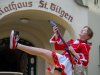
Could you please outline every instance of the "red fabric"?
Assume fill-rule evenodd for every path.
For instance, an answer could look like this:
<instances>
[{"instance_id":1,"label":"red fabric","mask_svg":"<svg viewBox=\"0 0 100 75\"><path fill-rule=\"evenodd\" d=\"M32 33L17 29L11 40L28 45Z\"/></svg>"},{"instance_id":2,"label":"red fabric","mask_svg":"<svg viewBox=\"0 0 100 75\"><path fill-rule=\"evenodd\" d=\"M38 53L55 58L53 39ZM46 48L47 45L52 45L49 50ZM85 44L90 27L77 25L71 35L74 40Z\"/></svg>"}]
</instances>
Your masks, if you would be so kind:
<instances>
[{"instance_id":1,"label":"red fabric","mask_svg":"<svg viewBox=\"0 0 100 75\"><path fill-rule=\"evenodd\" d=\"M55 36L52 40L53 41L58 41L59 42L60 41L60 37L59 36L57 40L55 40Z\"/></svg>"},{"instance_id":2,"label":"red fabric","mask_svg":"<svg viewBox=\"0 0 100 75\"><path fill-rule=\"evenodd\" d=\"M73 47L76 52L80 54L81 53L82 55L83 53L83 56L82 58L81 54L80 56L79 54L81 60L82 59L83 59L84 56L85 60L87 61L82 61L82 64L85 66L87 66L89 61L89 54L90 48L90 44L88 44L88 43L83 41L79 39L76 40L80 43L74 43L75 41L71 39L72 40L70 40L67 42L65 43L68 44L70 43ZM54 40L57 42L54 42L55 49L58 50L65 50L65 45L63 44L58 44L57 41L58 40ZM66 54L66 51L65 51L61 54ZM77 62L80 63L80 61ZM55 39L55 38L54 37L54 39Z\"/></svg>"},{"instance_id":3,"label":"red fabric","mask_svg":"<svg viewBox=\"0 0 100 75\"><path fill-rule=\"evenodd\" d=\"M68 75L66 74L65 74L64 70L61 74L62 75Z\"/></svg>"},{"instance_id":4,"label":"red fabric","mask_svg":"<svg viewBox=\"0 0 100 75\"><path fill-rule=\"evenodd\" d=\"M83 60L82 63L84 66L87 66L89 61L89 57L90 45L86 43L82 42L81 43L80 39L78 44L74 44L74 40L73 43L71 39L70 42L69 40L70 44L72 44L73 47L76 52L79 53L83 54L84 57L87 61L84 62ZM58 50L64 50L65 48L64 44L61 44L55 43L55 49ZM79 56L80 56L80 59L84 58L80 55ZM67 43L68 43L68 42L67 41Z\"/></svg>"},{"instance_id":5,"label":"red fabric","mask_svg":"<svg viewBox=\"0 0 100 75\"><path fill-rule=\"evenodd\" d=\"M65 50L65 45L63 44L59 44L56 42L53 44L55 45L55 49L58 50ZM72 38L70 41L66 42L66 44L72 44L73 42Z\"/></svg>"},{"instance_id":6,"label":"red fabric","mask_svg":"<svg viewBox=\"0 0 100 75\"><path fill-rule=\"evenodd\" d=\"M51 71L51 68L49 67L46 68L48 69L46 70Z\"/></svg>"},{"instance_id":7,"label":"red fabric","mask_svg":"<svg viewBox=\"0 0 100 75\"><path fill-rule=\"evenodd\" d=\"M68 75L64 72L65 66L59 63L58 58L55 52L52 52L52 56L54 60L55 66L56 64L56 67L62 68L63 71L62 71L61 75Z\"/></svg>"},{"instance_id":8,"label":"red fabric","mask_svg":"<svg viewBox=\"0 0 100 75\"><path fill-rule=\"evenodd\" d=\"M83 53L84 57L87 61L85 63L83 60L82 64L85 66L87 66L89 61L89 57L90 45L88 44L80 44L79 47L79 49L76 49L76 52L80 52ZM81 55L80 54L80 59L82 59Z\"/></svg>"},{"instance_id":9,"label":"red fabric","mask_svg":"<svg viewBox=\"0 0 100 75\"><path fill-rule=\"evenodd\" d=\"M15 37L13 37L12 45L14 45L11 47L15 48L16 46L16 44Z\"/></svg>"}]
</instances>

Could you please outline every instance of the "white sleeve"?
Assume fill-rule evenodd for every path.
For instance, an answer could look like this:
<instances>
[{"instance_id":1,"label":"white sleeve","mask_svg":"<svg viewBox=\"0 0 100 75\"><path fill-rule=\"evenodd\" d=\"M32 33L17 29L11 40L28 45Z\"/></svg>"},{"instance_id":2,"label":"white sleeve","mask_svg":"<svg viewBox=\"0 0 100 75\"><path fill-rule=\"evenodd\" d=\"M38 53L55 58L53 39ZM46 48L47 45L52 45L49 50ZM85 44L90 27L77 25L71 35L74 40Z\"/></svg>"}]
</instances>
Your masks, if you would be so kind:
<instances>
[{"instance_id":1,"label":"white sleeve","mask_svg":"<svg viewBox=\"0 0 100 75\"><path fill-rule=\"evenodd\" d=\"M54 34L49 41L51 43L56 43L57 41L58 44L61 43L61 40L59 36L57 40L56 41L55 36L57 34Z\"/></svg>"}]
</instances>

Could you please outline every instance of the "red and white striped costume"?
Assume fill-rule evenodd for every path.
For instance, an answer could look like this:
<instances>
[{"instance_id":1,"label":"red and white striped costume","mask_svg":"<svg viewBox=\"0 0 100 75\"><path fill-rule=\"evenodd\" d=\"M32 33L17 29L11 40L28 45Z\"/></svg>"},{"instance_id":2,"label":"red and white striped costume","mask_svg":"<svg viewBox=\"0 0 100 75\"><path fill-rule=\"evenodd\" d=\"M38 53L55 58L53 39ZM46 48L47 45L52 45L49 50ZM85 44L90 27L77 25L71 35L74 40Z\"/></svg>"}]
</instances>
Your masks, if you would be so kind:
<instances>
[{"instance_id":1,"label":"red and white striped costume","mask_svg":"<svg viewBox=\"0 0 100 75\"><path fill-rule=\"evenodd\" d=\"M51 43L54 43L55 49L56 50L63 50L65 51L61 54L57 54L59 53L52 52L52 55L54 59L54 61L57 66L62 68L63 70L63 74L61 75L72 75L72 65L70 61L70 59L67 52L63 49L65 49L65 45L63 44L59 44L61 40L60 40L59 36L57 40L55 40L55 33L52 38L50 40ZM75 40L75 41L71 39L72 40L70 40L67 42L65 43L68 44L70 43L73 47L77 54L78 53L80 57L80 60L76 60L75 58L76 64L82 64L83 66L87 66L89 61L89 54L90 48L90 44L88 44L88 43L83 41L79 39Z\"/></svg>"}]
</instances>

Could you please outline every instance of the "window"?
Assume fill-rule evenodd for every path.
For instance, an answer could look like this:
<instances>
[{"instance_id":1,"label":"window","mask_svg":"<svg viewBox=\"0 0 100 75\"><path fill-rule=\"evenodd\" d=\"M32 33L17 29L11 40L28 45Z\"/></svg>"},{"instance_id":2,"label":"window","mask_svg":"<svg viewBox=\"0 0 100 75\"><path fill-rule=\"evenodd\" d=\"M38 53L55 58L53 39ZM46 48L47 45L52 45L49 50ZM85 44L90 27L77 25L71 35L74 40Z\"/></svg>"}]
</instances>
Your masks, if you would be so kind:
<instances>
[{"instance_id":1,"label":"window","mask_svg":"<svg viewBox=\"0 0 100 75\"><path fill-rule=\"evenodd\" d=\"M94 0L94 4L97 5L98 4L98 0Z\"/></svg>"},{"instance_id":2,"label":"window","mask_svg":"<svg viewBox=\"0 0 100 75\"><path fill-rule=\"evenodd\" d=\"M36 75L36 56L30 55L28 55L28 70L27 74L30 75Z\"/></svg>"},{"instance_id":3,"label":"window","mask_svg":"<svg viewBox=\"0 0 100 75\"><path fill-rule=\"evenodd\" d=\"M94 4L98 7L100 7L100 0L94 0Z\"/></svg>"}]
</instances>

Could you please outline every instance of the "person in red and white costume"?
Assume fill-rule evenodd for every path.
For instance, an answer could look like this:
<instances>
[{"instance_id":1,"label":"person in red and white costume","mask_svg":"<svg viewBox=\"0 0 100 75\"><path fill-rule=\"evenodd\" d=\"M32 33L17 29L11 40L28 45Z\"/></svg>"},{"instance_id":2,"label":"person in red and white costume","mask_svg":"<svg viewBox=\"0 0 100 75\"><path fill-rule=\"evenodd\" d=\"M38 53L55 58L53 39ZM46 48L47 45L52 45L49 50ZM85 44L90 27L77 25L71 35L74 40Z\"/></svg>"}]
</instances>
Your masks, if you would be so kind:
<instances>
[{"instance_id":1,"label":"person in red and white costume","mask_svg":"<svg viewBox=\"0 0 100 75\"><path fill-rule=\"evenodd\" d=\"M93 33L91 29L89 28L91 27L86 26L84 27L83 27L79 35L79 37L76 41L72 40L68 41L67 43L66 41L66 44L70 44L69 49L71 52L77 59L73 59L77 62L74 63L71 61L72 57L71 58L65 50L62 54L61 54L54 52L53 51L41 48L27 46L22 44L18 43L19 38L18 35L16 35L14 30L11 31L10 38L10 49L18 49L25 52L29 54L38 56L44 59L49 63L55 67L54 69L54 73L53 74L50 72L52 75L72 75L72 65L75 64L83 64L81 65L86 66L88 65L89 55L90 46L87 42L87 40L91 39L93 35ZM55 49L60 50L62 49L63 51L65 48L66 47L62 44L59 44L59 41L57 40L60 40L58 35L57 34L57 29L58 29L57 27L53 27L53 30L55 34L53 35L55 35L52 39L52 43L53 41L55 45ZM47 69L50 71L50 68Z\"/></svg>"},{"instance_id":2,"label":"person in red and white costume","mask_svg":"<svg viewBox=\"0 0 100 75\"><path fill-rule=\"evenodd\" d=\"M82 27L84 28L80 31L78 39L75 40L71 39L70 40L66 42L66 44L70 44L69 49L70 51L71 49L71 52L75 55L77 59L75 59L75 64L71 63L75 66L75 75L83 75L83 68L87 67L89 61L89 57L90 45L88 42L88 40L92 38L93 34L92 29L91 31L90 27L86 26L84 27ZM55 33L51 39L50 40L51 43L54 43L55 49L56 50L65 50L65 45L64 44L60 44L61 40L59 36L57 34L58 27L57 29L56 25L53 29L54 33ZM61 54L67 56L65 57L70 59L71 62L71 58L68 57L71 57L67 55L69 54L65 51Z\"/></svg>"}]
</instances>

